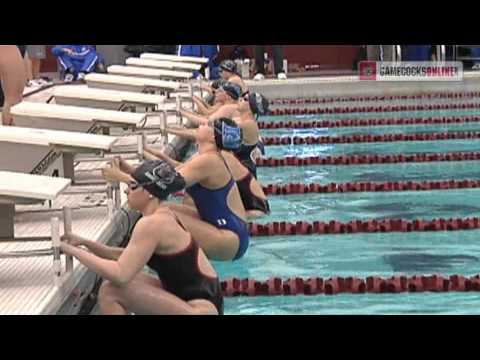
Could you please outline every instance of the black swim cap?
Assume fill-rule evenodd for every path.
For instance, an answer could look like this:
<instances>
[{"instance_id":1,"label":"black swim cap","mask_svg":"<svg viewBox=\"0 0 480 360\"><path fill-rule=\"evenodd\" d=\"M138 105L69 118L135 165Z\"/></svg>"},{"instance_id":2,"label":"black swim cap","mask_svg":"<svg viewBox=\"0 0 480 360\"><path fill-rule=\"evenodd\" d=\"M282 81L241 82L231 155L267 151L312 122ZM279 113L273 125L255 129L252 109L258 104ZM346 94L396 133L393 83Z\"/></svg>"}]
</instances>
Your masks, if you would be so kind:
<instances>
[{"instance_id":1,"label":"black swim cap","mask_svg":"<svg viewBox=\"0 0 480 360\"><path fill-rule=\"evenodd\" d=\"M221 89L227 93L233 100L238 101L240 98L242 94L242 88L238 85L230 82L226 82L222 87L221 85Z\"/></svg>"},{"instance_id":2,"label":"black swim cap","mask_svg":"<svg viewBox=\"0 0 480 360\"><path fill-rule=\"evenodd\" d=\"M251 93L249 96L249 102L252 113L256 114L261 116L266 115L269 113L269 101L262 95L258 93Z\"/></svg>"},{"instance_id":3,"label":"black swim cap","mask_svg":"<svg viewBox=\"0 0 480 360\"><path fill-rule=\"evenodd\" d=\"M165 200L172 194L182 190L186 187L186 183L182 175L179 174L171 165L164 161L159 160L157 161L147 161L140 165L131 176L138 182L138 184L154 196L161 200Z\"/></svg>"},{"instance_id":4,"label":"black swim cap","mask_svg":"<svg viewBox=\"0 0 480 360\"><path fill-rule=\"evenodd\" d=\"M235 62L231 60L225 60L220 64L220 68L225 71L236 74L237 72L237 66Z\"/></svg>"},{"instance_id":5,"label":"black swim cap","mask_svg":"<svg viewBox=\"0 0 480 360\"><path fill-rule=\"evenodd\" d=\"M238 150L241 146L243 142L243 133L241 128L231 119L226 118L222 118L214 121L214 125L215 141L218 148L222 150L227 150L231 151Z\"/></svg>"}]
</instances>

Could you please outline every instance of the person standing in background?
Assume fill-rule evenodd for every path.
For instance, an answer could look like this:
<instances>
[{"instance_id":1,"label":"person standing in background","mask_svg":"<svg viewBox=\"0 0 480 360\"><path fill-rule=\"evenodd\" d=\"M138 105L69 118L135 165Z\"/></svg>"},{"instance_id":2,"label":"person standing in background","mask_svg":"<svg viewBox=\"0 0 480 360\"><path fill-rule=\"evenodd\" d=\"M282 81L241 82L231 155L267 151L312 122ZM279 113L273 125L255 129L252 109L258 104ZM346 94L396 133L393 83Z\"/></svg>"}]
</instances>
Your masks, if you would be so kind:
<instances>
[{"instance_id":1,"label":"person standing in background","mask_svg":"<svg viewBox=\"0 0 480 360\"><path fill-rule=\"evenodd\" d=\"M24 64L23 57L25 49L25 45L0 45L0 79L2 83L2 88L4 95L4 104L2 114L2 124L8 126L13 124L13 118L10 112L11 107L21 102L23 98L23 93L26 81L25 67Z\"/></svg>"},{"instance_id":2,"label":"person standing in background","mask_svg":"<svg viewBox=\"0 0 480 360\"><path fill-rule=\"evenodd\" d=\"M217 63L217 59L220 51L219 45L179 45L177 55L180 56L203 57L208 58L209 61L200 72L195 72L193 77L198 77L200 74L205 75L204 72L205 68L208 68L210 73L209 79L214 80L218 79L220 77L219 72L219 68Z\"/></svg>"},{"instance_id":3,"label":"person standing in background","mask_svg":"<svg viewBox=\"0 0 480 360\"><path fill-rule=\"evenodd\" d=\"M370 61L377 61L392 62L394 58L394 45L367 45L367 60Z\"/></svg>"},{"instance_id":4,"label":"person standing in background","mask_svg":"<svg viewBox=\"0 0 480 360\"><path fill-rule=\"evenodd\" d=\"M275 74L279 80L286 80L287 78L284 67L284 54L282 45L272 45L273 51L274 68ZM255 50L256 74L253 80L259 81L265 79L265 55L266 45L255 45Z\"/></svg>"},{"instance_id":5,"label":"person standing in background","mask_svg":"<svg viewBox=\"0 0 480 360\"><path fill-rule=\"evenodd\" d=\"M42 60L46 60L46 45L27 45L25 58L27 62L29 71L28 70L29 79L28 86L42 86L48 84L45 80L40 77L41 66Z\"/></svg>"}]
</instances>

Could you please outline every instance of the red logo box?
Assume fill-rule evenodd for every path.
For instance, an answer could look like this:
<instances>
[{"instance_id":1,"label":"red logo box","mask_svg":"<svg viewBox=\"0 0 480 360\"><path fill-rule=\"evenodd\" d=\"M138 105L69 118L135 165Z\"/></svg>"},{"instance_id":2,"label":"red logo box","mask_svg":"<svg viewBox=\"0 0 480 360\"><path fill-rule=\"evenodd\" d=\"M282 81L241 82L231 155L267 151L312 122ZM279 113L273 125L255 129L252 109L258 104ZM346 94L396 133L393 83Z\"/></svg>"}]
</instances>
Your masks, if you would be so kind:
<instances>
[{"instance_id":1,"label":"red logo box","mask_svg":"<svg viewBox=\"0 0 480 360\"><path fill-rule=\"evenodd\" d=\"M377 65L375 61L361 61L359 65L359 76L360 80L370 81L374 81L377 80Z\"/></svg>"}]
</instances>

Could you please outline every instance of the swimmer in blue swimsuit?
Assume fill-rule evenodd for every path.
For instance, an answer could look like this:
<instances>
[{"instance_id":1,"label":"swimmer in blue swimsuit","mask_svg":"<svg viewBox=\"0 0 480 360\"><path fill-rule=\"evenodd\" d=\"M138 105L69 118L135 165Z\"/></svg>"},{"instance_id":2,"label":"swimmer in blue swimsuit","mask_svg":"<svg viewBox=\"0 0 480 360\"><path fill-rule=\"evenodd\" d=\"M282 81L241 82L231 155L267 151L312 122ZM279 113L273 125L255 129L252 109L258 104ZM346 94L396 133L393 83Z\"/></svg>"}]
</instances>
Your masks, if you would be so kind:
<instances>
[{"instance_id":1,"label":"swimmer in blue swimsuit","mask_svg":"<svg viewBox=\"0 0 480 360\"><path fill-rule=\"evenodd\" d=\"M209 259L219 261L227 261L238 260L244 256L249 246L249 233L246 221L247 217L238 188L227 165L219 151L224 150L233 150L238 148L242 141L242 132L231 119L219 119L211 126L202 124L196 132L196 137L199 150L199 154L184 164L175 161L167 157L163 159L173 166L185 180L187 192L192 196L195 206L169 203L169 208L174 211L179 220L192 235ZM128 175L134 169L128 169L128 165L122 162L104 170L104 176L107 180L128 181ZM147 158L157 155L146 152Z\"/></svg>"}]
</instances>

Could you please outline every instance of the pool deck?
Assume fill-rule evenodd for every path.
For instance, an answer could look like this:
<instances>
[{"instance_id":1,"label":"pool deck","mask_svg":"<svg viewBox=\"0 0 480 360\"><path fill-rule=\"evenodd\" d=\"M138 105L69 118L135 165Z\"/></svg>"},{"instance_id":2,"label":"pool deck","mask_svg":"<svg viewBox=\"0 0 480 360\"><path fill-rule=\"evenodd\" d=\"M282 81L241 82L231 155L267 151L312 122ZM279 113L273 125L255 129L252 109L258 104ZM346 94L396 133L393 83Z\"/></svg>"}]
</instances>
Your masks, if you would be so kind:
<instances>
[{"instance_id":1,"label":"pool deck","mask_svg":"<svg viewBox=\"0 0 480 360\"><path fill-rule=\"evenodd\" d=\"M463 82L441 82L437 81L409 82L387 82L365 81L359 80L358 76L345 76L313 78L298 78L281 81L277 80L267 80L260 82L249 80L247 83L251 90L260 92L268 98L295 98L353 96L398 95L427 93L444 91L455 92L480 91L480 72L465 72Z\"/></svg>"},{"instance_id":2,"label":"pool deck","mask_svg":"<svg viewBox=\"0 0 480 360\"><path fill-rule=\"evenodd\" d=\"M52 268L52 257L0 260L0 315L47 314L78 314L81 304L90 291L94 283L95 275L75 261L73 271L62 277L60 284L55 284ZM338 77L294 79L284 81L268 80L260 83L251 81L247 82L253 91L258 91L271 98L327 97L338 96L416 94L424 92L452 91L480 91L480 73L466 73L464 82L458 83L453 82L443 83L436 82L390 83L359 81L358 77ZM75 232L84 237L104 243L117 244L125 230L122 224L122 211L109 216L103 194L83 195L69 195L60 195L53 203L53 208L61 208L65 206L77 207L83 205L95 206L90 208L73 211L73 228ZM23 205L16 207L18 213L15 219L15 232L17 236L49 236L51 212L36 212L36 210L48 210L47 205ZM106 162L87 162L77 165L76 169L80 177L97 180L101 179L100 169ZM23 251L49 247L49 243L23 243L0 243L0 252ZM46 102L52 97L55 88L53 87L28 97L27 101ZM152 143L158 141L158 135L149 138ZM170 124L176 121L175 117L169 117ZM52 215L62 218L62 212ZM127 202L122 196L122 206Z\"/></svg>"}]
</instances>

